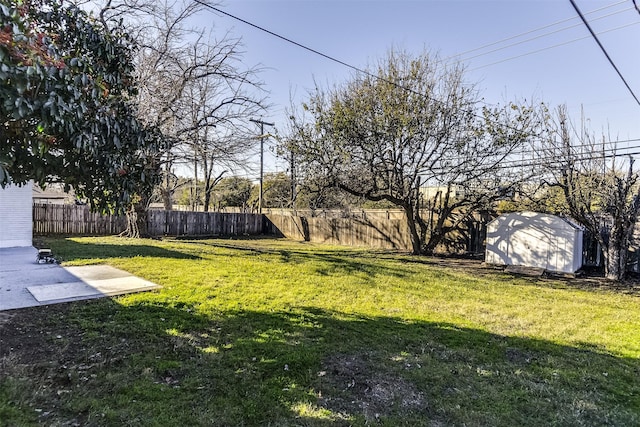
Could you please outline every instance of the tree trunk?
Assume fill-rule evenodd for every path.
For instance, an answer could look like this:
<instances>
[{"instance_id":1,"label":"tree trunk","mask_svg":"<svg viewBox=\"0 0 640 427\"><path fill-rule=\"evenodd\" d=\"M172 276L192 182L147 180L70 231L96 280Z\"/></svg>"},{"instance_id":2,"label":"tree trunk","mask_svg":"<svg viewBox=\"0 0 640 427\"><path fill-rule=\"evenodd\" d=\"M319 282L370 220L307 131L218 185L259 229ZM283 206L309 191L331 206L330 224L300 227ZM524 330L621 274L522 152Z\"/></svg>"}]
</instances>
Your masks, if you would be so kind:
<instances>
[{"instance_id":1,"label":"tree trunk","mask_svg":"<svg viewBox=\"0 0 640 427\"><path fill-rule=\"evenodd\" d=\"M203 207L204 212L208 212L209 210L210 201L211 197L211 192L209 187L208 185L205 189L204 198L204 209Z\"/></svg>"},{"instance_id":2,"label":"tree trunk","mask_svg":"<svg viewBox=\"0 0 640 427\"><path fill-rule=\"evenodd\" d=\"M127 224L126 229L118 236L123 237L133 238L148 237L147 216L147 210L146 203L139 202L137 203L133 203L126 212L126 216Z\"/></svg>"},{"instance_id":3,"label":"tree trunk","mask_svg":"<svg viewBox=\"0 0 640 427\"><path fill-rule=\"evenodd\" d=\"M624 224L619 223L614 220L605 249L605 277L610 280L618 281L623 280L626 276L626 271L628 243L627 235L630 234L630 230L625 230Z\"/></svg>"},{"instance_id":4,"label":"tree trunk","mask_svg":"<svg viewBox=\"0 0 640 427\"><path fill-rule=\"evenodd\" d=\"M163 188L162 190L161 188L161 192L163 203L164 209L170 211L172 210L173 203L172 202L172 191L167 188Z\"/></svg>"},{"instance_id":5,"label":"tree trunk","mask_svg":"<svg viewBox=\"0 0 640 427\"><path fill-rule=\"evenodd\" d=\"M211 194L216 185L221 181L223 176L227 172L223 170L218 176L212 178L210 171L205 177L204 200L204 211L208 213L211 200Z\"/></svg>"},{"instance_id":6,"label":"tree trunk","mask_svg":"<svg viewBox=\"0 0 640 427\"><path fill-rule=\"evenodd\" d=\"M140 238L140 233L138 225L137 214L134 203L126 210L126 223L127 221L126 229L118 236L122 237L135 238Z\"/></svg>"},{"instance_id":7,"label":"tree trunk","mask_svg":"<svg viewBox=\"0 0 640 427\"><path fill-rule=\"evenodd\" d=\"M437 214L437 219L434 224L433 220L431 221L428 241L425 242L424 254L433 255L437 246L443 241L447 232L444 227L445 221L451 213L450 209L444 210L441 209L435 210Z\"/></svg>"},{"instance_id":8,"label":"tree trunk","mask_svg":"<svg viewBox=\"0 0 640 427\"><path fill-rule=\"evenodd\" d=\"M135 205L136 212L137 218L137 224L140 237L149 237L148 224L147 208L148 208L147 204L140 202Z\"/></svg>"},{"instance_id":9,"label":"tree trunk","mask_svg":"<svg viewBox=\"0 0 640 427\"><path fill-rule=\"evenodd\" d=\"M415 214L413 208L410 206L403 206L404 209L411 240L412 248L412 254L417 255L422 254L422 241L419 234L414 217Z\"/></svg>"},{"instance_id":10,"label":"tree trunk","mask_svg":"<svg viewBox=\"0 0 640 427\"><path fill-rule=\"evenodd\" d=\"M622 249L617 245L610 243L607 252L606 250L605 269L605 276L608 280L619 281L624 279L626 275L626 259L627 257L626 250Z\"/></svg>"},{"instance_id":11,"label":"tree trunk","mask_svg":"<svg viewBox=\"0 0 640 427\"><path fill-rule=\"evenodd\" d=\"M434 230L430 233L429 240L425 243L424 252L427 255L433 255L438 244L442 241L442 237L438 230Z\"/></svg>"}]
</instances>

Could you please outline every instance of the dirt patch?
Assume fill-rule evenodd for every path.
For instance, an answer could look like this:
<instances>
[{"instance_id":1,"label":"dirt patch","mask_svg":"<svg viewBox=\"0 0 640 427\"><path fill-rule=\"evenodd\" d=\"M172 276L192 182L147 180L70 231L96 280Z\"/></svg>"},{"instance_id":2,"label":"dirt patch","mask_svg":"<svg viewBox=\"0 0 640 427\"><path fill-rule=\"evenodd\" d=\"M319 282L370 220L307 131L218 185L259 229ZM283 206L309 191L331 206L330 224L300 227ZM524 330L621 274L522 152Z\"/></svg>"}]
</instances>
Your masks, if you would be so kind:
<instances>
[{"instance_id":1,"label":"dirt patch","mask_svg":"<svg viewBox=\"0 0 640 427\"><path fill-rule=\"evenodd\" d=\"M4 312L5 316L0 317L0 378L12 379L18 388L25 391L16 398L22 406L26 406L37 415L38 422L47 425L76 426L87 425L86 415L81 413L64 413L61 409L80 385L90 380L94 368L105 363L106 352L95 354L89 351L83 332L78 326L67 321L68 314L77 302L21 309ZM80 304L91 304L91 302L83 302Z\"/></svg>"},{"instance_id":2,"label":"dirt patch","mask_svg":"<svg viewBox=\"0 0 640 427\"><path fill-rule=\"evenodd\" d=\"M326 359L323 363L323 369L318 374L320 395L319 404L335 413L348 414L358 409L368 422L377 420L383 417L408 413L414 414L428 411L428 405L424 396L413 383L382 368L382 364L378 364L367 354L336 354Z\"/></svg>"}]
</instances>

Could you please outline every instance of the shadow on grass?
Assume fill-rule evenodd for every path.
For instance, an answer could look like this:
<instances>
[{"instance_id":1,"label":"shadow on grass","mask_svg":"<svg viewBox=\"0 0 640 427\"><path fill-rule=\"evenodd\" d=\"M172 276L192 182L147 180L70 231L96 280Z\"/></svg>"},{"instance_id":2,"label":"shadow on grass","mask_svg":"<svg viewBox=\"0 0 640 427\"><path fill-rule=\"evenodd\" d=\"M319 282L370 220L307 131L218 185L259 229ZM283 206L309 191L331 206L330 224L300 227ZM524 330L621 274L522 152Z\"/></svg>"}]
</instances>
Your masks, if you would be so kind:
<instances>
[{"instance_id":1,"label":"shadow on grass","mask_svg":"<svg viewBox=\"0 0 640 427\"><path fill-rule=\"evenodd\" d=\"M0 330L0 418L10 425L26 420L47 424L78 425L294 425L317 426L385 424L397 426L446 425L638 425L640 418L640 360L613 356L588 346L575 348L540 340L506 337L450 324L406 321L389 317L371 318L301 306L280 312L239 311L204 315L198 308L180 303L122 306L109 300L19 310Z\"/></svg>"},{"instance_id":2,"label":"shadow on grass","mask_svg":"<svg viewBox=\"0 0 640 427\"><path fill-rule=\"evenodd\" d=\"M308 248L292 249L293 243L285 240L287 248L269 247L262 247L255 244L256 240L245 239L246 245L239 242L231 243L215 241L204 241L194 240L187 242L212 247L240 251L246 254L261 255L265 254L277 256L279 261L285 263L317 263L315 270L320 276L327 276L360 273L372 278L378 275L388 275L396 277L405 277L406 273L403 268L389 265L381 265L380 260L394 260L395 258L389 255L389 251L378 251L374 250L364 251L349 249L339 250L334 247L327 249L317 246L313 246Z\"/></svg>"},{"instance_id":3,"label":"shadow on grass","mask_svg":"<svg viewBox=\"0 0 640 427\"><path fill-rule=\"evenodd\" d=\"M93 259L116 258L132 258L137 256L182 259L199 259L199 256L175 250L170 250L159 246L155 246L143 243L146 240L141 240L127 239L123 238L121 244L117 244L90 242L80 242L70 239L46 239L53 252L59 258L56 254L63 253L64 255L61 261L72 261Z\"/></svg>"}]
</instances>

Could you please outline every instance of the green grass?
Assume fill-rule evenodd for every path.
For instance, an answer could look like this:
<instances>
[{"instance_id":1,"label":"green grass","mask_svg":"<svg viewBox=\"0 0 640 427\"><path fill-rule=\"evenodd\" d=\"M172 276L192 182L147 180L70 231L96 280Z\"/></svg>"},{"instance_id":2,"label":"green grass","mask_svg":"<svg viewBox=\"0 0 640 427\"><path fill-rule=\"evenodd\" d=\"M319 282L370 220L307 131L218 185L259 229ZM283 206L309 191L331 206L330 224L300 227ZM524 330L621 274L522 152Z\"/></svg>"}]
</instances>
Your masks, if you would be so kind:
<instances>
[{"instance_id":1,"label":"green grass","mask_svg":"<svg viewBox=\"0 0 640 427\"><path fill-rule=\"evenodd\" d=\"M640 425L640 297L607 291L574 287L571 282L514 277L503 273L439 266L435 259L279 240L237 240L163 241L110 238L50 239L54 253L68 265L107 263L164 286L161 291L101 300L22 310L0 329L0 425L82 425L189 426L470 425L474 426L553 425Z\"/></svg>"}]
</instances>

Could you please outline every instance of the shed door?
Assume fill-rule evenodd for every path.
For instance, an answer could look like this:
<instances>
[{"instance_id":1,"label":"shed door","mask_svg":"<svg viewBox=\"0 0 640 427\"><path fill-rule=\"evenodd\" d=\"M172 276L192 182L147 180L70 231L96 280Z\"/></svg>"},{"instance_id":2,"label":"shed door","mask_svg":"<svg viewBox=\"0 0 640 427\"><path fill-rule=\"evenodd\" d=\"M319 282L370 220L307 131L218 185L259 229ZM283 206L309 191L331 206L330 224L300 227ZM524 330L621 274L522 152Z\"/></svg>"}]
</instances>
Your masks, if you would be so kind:
<instances>
[{"instance_id":1,"label":"shed door","mask_svg":"<svg viewBox=\"0 0 640 427\"><path fill-rule=\"evenodd\" d=\"M562 236L552 236L550 241L547 266L546 269L550 271L572 273L574 272L573 267L573 246L569 239Z\"/></svg>"}]
</instances>

